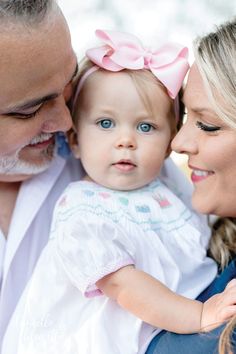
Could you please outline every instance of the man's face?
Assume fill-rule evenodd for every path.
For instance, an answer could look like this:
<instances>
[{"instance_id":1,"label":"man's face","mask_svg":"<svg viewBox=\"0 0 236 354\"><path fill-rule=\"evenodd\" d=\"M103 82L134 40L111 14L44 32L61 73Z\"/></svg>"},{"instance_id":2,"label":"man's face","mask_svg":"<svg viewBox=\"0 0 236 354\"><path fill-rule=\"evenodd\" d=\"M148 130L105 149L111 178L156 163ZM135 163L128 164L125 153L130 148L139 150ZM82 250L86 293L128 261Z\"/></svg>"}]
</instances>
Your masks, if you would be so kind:
<instances>
[{"instance_id":1,"label":"man's face","mask_svg":"<svg viewBox=\"0 0 236 354\"><path fill-rule=\"evenodd\" d=\"M71 96L71 82L75 74L77 65L76 58L71 46L70 37L67 26L62 16L58 14L50 22L46 20L34 29L22 27L23 25L2 33L0 39L0 80L1 84L0 97L0 181L20 181L35 173L41 172L47 168L54 154L54 133L58 131L67 131L71 125L71 117L65 102Z\"/></svg>"}]
</instances>

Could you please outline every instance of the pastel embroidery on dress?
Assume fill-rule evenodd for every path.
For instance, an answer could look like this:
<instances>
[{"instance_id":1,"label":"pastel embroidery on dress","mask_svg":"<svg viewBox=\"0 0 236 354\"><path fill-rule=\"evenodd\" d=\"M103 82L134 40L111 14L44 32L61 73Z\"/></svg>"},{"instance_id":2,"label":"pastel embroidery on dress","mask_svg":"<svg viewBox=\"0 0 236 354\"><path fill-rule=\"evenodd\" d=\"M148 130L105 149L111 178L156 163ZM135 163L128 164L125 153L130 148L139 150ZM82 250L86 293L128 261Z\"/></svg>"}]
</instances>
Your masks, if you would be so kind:
<instances>
[{"instance_id":1,"label":"pastel embroidery on dress","mask_svg":"<svg viewBox=\"0 0 236 354\"><path fill-rule=\"evenodd\" d=\"M108 193L104 192L100 192L99 195L100 196L104 199L110 198L112 196Z\"/></svg>"},{"instance_id":2,"label":"pastel embroidery on dress","mask_svg":"<svg viewBox=\"0 0 236 354\"><path fill-rule=\"evenodd\" d=\"M151 230L156 232L163 229L169 231L180 228L188 220L192 218L192 214L181 202L178 208L178 213L174 206L177 202L174 195L170 194L165 186L159 180L155 180L150 184L136 191L114 191L90 182L80 182L68 188L60 202L59 206L61 207L60 218L58 214L57 222L64 222L69 218L77 215L77 213L89 219L94 215L106 219L108 219L114 223L122 224L126 228L129 223L139 225L145 232ZM70 208L64 206L65 203L70 204ZM79 199L80 203L77 202Z\"/></svg>"},{"instance_id":3,"label":"pastel embroidery on dress","mask_svg":"<svg viewBox=\"0 0 236 354\"><path fill-rule=\"evenodd\" d=\"M142 213L150 213L150 209L149 206L145 205L139 205L141 206L136 206L136 211Z\"/></svg>"},{"instance_id":4,"label":"pastel embroidery on dress","mask_svg":"<svg viewBox=\"0 0 236 354\"><path fill-rule=\"evenodd\" d=\"M154 199L157 201L161 208L164 208L171 207L171 203L169 201L165 196L158 194L154 196Z\"/></svg>"},{"instance_id":5,"label":"pastel embroidery on dress","mask_svg":"<svg viewBox=\"0 0 236 354\"><path fill-rule=\"evenodd\" d=\"M66 206L67 204L67 197L64 195L59 201L59 206L62 207Z\"/></svg>"},{"instance_id":6,"label":"pastel embroidery on dress","mask_svg":"<svg viewBox=\"0 0 236 354\"><path fill-rule=\"evenodd\" d=\"M94 194L94 192L90 190L86 190L88 189L84 190L83 189L83 193L87 196L92 197Z\"/></svg>"},{"instance_id":7,"label":"pastel embroidery on dress","mask_svg":"<svg viewBox=\"0 0 236 354\"><path fill-rule=\"evenodd\" d=\"M129 200L127 198L123 197L119 197L119 199L120 203L126 206L129 204Z\"/></svg>"}]
</instances>

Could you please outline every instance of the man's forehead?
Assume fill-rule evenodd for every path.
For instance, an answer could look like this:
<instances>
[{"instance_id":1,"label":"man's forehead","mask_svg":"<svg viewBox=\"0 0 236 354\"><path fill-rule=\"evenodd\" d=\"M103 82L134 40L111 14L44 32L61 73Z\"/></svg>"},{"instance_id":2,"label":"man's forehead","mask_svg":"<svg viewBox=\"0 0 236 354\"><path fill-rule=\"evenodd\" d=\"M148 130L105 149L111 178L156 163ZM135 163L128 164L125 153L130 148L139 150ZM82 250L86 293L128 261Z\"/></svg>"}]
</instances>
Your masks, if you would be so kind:
<instances>
[{"instance_id":1,"label":"man's forehead","mask_svg":"<svg viewBox=\"0 0 236 354\"><path fill-rule=\"evenodd\" d=\"M13 103L8 107L4 109L3 112L0 106L0 114L4 114L9 113L16 111L25 110L35 107L41 104L54 99L58 97L58 95L62 92L54 92L47 95L33 99L26 99L16 104ZM65 86L71 82L77 74L78 70L78 64L79 63L75 62L75 68L74 70L68 78L69 79L65 82Z\"/></svg>"},{"instance_id":2,"label":"man's forehead","mask_svg":"<svg viewBox=\"0 0 236 354\"><path fill-rule=\"evenodd\" d=\"M30 36L15 38L11 35L7 36L0 36L0 77L2 89L0 91L0 109L1 113L9 108L11 111L15 106L28 105L32 101L41 99L45 96L55 94L60 94L67 82L69 82L74 74L76 62L76 58L71 46L69 31L62 16L49 33L40 34L39 37Z\"/></svg>"}]
</instances>

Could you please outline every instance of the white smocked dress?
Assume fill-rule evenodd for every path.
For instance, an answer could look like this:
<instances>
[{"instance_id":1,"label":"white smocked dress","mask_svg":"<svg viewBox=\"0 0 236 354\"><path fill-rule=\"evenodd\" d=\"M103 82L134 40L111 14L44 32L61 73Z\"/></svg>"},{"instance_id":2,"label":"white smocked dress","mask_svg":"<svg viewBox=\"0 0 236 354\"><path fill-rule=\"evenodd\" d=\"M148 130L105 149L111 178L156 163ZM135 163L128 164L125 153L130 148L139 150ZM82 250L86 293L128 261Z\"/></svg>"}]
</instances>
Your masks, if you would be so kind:
<instances>
[{"instance_id":1,"label":"white smocked dress","mask_svg":"<svg viewBox=\"0 0 236 354\"><path fill-rule=\"evenodd\" d=\"M190 210L158 179L149 185L137 190L125 192L109 190L94 183L84 181L71 183L60 198L55 209L50 239L41 256L21 303L22 309L18 350L17 354L131 354L144 353L150 341L159 330L143 322L138 318L119 307L115 301L105 297L96 286L96 282L104 276L121 268L131 264L155 277L175 292L194 299L215 277L217 270L214 261L205 256L210 234L206 228Z\"/></svg>"}]
</instances>

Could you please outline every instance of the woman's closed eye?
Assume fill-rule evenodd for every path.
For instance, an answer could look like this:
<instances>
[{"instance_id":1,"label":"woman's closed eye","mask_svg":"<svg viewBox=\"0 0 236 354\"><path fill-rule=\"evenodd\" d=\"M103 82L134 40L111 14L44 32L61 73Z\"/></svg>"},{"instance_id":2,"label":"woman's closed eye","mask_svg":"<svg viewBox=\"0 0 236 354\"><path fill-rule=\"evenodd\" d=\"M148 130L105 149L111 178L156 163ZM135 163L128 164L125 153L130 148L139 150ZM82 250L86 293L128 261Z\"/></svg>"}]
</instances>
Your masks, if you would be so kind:
<instances>
[{"instance_id":1,"label":"woman's closed eye","mask_svg":"<svg viewBox=\"0 0 236 354\"><path fill-rule=\"evenodd\" d=\"M220 130L221 128L221 127L213 125L202 123L201 121L197 121L196 124L197 127L202 130L206 132L215 132Z\"/></svg>"},{"instance_id":2,"label":"woman's closed eye","mask_svg":"<svg viewBox=\"0 0 236 354\"><path fill-rule=\"evenodd\" d=\"M107 130L105 129L110 129L114 127L115 125L115 124L112 120L108 118L106 118L99 120L97 123L97 125L101 128Z\"/></svg>"}]
</instances>

